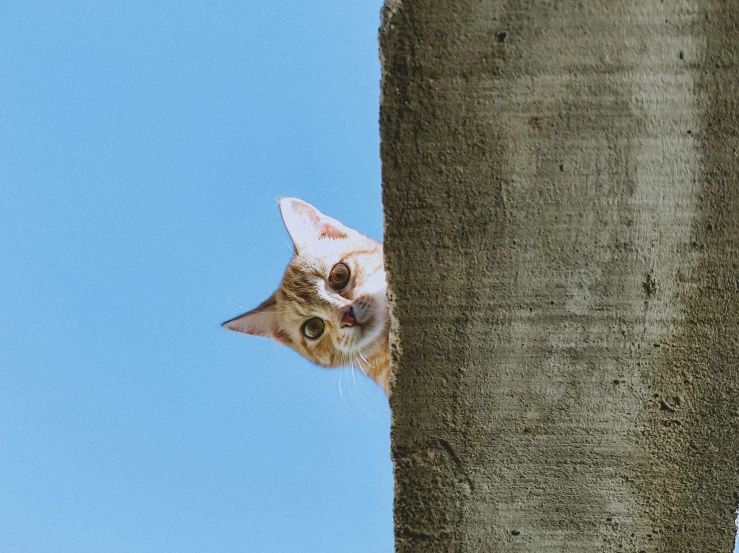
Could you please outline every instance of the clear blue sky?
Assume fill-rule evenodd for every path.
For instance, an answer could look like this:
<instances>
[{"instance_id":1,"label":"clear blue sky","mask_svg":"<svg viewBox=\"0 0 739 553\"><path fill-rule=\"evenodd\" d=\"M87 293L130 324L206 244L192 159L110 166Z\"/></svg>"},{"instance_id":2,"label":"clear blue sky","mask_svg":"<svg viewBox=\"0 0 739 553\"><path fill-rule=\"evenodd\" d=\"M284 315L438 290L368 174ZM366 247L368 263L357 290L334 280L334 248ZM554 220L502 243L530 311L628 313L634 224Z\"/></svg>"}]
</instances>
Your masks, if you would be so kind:
<instances>
[{"instance_id":1,"label":"clear blue sky","mask_svg":"<svg viewBox=\"0 0 739 553\"><path fill-rule=\"evenodd\" d=\"M275 198L295 195L378 239L382 234L378 116L380 73L377 40L381 0L261 2L255 1L12 2L4 5L0 26L0 306L4 322L0 327L0 552L260 552L387 552L392 550L392 474L387 401L377 385L348 371L325 371L267 340L226 332L219 323L242 312L230 300L251 309L273 292L291 255Z\"/></svg>"}]
</instances>

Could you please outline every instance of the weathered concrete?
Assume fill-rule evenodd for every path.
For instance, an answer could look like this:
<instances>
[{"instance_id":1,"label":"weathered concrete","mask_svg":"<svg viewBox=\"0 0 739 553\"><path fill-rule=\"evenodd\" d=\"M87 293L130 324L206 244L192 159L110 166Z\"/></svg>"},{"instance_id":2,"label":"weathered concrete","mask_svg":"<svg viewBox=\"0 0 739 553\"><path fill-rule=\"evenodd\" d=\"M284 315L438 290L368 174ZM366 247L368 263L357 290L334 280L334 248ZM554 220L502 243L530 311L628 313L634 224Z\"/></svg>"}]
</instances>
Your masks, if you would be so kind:
<instances>
[{"instance_id":1,"label":"weathered concrete","mask_svg":"<svg viewBox=\"0 0 739 553\"><path fill-rule=\"evenodd\" d=\"M380 37L384 71L381 122L386 251L394 318L393 454L396 470L396 544L399 552L732 552L739 478L739 3L716 0L510 0L387 0Z\"/></svg>"}]
</instances>

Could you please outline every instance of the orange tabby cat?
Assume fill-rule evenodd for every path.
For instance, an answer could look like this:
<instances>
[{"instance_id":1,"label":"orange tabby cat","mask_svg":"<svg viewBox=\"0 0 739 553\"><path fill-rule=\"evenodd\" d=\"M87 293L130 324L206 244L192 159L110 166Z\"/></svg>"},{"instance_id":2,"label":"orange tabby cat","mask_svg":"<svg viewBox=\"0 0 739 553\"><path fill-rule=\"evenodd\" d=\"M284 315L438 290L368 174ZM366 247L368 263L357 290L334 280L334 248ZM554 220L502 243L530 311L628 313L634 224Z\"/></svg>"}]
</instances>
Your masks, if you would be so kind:
<instances>
[{"instance_id":1,"label":"orange tabby cat","mask_svg":"<svg viewBox=\"0 0 739 553\"><path fill-rule=\"evenodd\" d=\"M272 296L255 309L224 323L224 328L253 335L270 337L290 347L309 360L324 367L355 366L377 382L389 396L389 310L386 297L386 278L381 244L319 211L307 203L295 198L282 198L279 203L283 221L294 243L294 256L288 265L279 288Z\"/></svg>"}]
</instances>

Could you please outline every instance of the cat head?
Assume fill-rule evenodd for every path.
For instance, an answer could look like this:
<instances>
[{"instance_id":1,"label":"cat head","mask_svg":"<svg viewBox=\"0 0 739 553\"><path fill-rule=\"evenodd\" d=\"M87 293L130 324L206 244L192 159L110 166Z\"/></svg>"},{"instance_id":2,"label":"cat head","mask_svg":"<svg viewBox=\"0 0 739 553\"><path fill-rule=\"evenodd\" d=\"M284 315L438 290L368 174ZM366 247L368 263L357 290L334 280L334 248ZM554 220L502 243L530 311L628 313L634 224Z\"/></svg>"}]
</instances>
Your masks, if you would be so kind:
<instances>
[{"instance_id":1,"label":"cat head","mask_svg":"<svg viewBox=\"0 0 739 553\"><path fill-rule=\"evenodd\" d=\"M224 328L252 335L268 337L290 347L314 363L326 367L362 365L387 343L389 321L382 244L323 214L311 205L296 198L281 198L279 204L282 218L294 245L294 254L275 293L255 309L224 323Z\"/></svg>"}]
</instances>

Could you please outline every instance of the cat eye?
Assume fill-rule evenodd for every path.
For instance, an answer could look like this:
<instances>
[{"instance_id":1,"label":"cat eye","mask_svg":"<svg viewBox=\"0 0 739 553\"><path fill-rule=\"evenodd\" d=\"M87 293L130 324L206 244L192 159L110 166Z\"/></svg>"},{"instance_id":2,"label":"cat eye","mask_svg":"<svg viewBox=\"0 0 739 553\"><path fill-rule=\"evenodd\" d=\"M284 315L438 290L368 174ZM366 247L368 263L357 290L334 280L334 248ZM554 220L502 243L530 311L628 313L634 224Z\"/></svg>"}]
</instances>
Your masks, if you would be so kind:
<instances>
[{"instance_id":1,"label":"cat eye","mask_svg":"<svg viewBox=\"0 0 739 553\"><path fill-rule=\"evenodd\" d=\"M337 290L343 289L348 283L350 279L350 272L348 267L344 263L340 262L333 266L329 274L328 280L330 285Z\"/></svg>"},{"instance_id":2,"label":"cat eye","mask_svg":"<svg viewBox=\"0 0 739 553\"><path fill-rule=\"evenodd\" d=\"M303 335L309 339L316 339L321 336L324 331L325 327L325 323L321 318L317 317L312 318L307 320L302 326L302 331Z\"/></svg>"}]
</instances>

